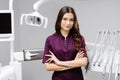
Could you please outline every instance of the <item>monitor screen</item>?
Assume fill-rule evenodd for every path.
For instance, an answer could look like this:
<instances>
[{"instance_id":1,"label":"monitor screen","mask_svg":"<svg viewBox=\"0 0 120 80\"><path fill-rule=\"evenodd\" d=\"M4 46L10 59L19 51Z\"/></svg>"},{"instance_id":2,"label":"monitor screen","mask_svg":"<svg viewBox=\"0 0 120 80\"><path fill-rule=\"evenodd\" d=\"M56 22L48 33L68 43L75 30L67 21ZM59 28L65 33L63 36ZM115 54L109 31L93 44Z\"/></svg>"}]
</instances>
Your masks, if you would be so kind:
<instances>
[{"instance_id":1,"label":"monitor screen","mask_svg":"<svg viewBox=\"0 0 120 80\"><path fill-rule=\"evenodd\" d=\"M11 20L11 13L10 12L6 13L8 12L3 13L5 12L0 12L0 34L11 34L12 32L12 27L11 23L12 25Z\"/></svg>"}]
</instances>

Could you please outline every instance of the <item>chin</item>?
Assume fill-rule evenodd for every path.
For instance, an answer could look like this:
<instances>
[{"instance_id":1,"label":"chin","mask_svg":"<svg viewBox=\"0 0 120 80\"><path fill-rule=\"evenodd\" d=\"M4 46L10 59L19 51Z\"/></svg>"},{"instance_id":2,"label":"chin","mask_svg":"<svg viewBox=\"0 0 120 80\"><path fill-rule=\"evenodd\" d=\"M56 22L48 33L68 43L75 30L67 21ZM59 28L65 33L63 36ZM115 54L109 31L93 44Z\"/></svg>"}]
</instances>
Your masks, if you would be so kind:
<instances>
[{"instance_id":1,"label":"chin","mask_svg":"<svg viewBox=\"0 0 120 80\"><path fill-rule=\"evenodd\" d=\"M67 32L71 30L69 29L65 29L66 32L67 30Z\"/></svg>"}]
</instances>

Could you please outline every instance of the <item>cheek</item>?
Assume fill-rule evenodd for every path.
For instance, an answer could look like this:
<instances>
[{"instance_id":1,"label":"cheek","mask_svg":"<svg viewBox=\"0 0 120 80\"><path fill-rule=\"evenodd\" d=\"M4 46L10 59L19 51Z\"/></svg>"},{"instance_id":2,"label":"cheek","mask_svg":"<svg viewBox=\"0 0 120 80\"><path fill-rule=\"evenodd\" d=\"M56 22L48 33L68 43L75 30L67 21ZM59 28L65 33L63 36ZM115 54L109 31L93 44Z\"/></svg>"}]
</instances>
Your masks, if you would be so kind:
<instances>
[{"instance_id":1,"label":"cheek","mask_svg":"<svg viewBox=\"0 0 120 80\"><path fill-rule=\"evenodd\" d=\"M65 23L61 22L61 27L65 26Z\"/></svg>"},{"instance_id":2,"label":"cheek","mask_svg":"<svg viewBox=\"0 0 120 80\"><path fill-rule=\"evenodd\" d=\"M73 24L71 24L71 29L73 26Z\"/></svg>"}]
</instances>

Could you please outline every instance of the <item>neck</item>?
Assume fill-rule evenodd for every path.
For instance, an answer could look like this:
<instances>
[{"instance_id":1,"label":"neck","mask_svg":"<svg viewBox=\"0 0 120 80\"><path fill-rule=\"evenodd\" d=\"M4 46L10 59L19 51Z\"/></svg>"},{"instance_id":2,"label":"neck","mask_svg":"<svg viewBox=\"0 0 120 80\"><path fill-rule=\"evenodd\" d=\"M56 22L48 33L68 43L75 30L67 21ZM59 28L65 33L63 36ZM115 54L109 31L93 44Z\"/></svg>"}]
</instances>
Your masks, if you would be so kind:
<instances>
[{"instance_id":1,"label":"neck","mask_svg":"<svg viewBox=\"0 0 120 80\"><path fill-rule=\"evenodd\" d=\"M70 31L65 31L61 30L61 34L66 38L68 36L69 32Z\"/></svg>"}]
</instances>

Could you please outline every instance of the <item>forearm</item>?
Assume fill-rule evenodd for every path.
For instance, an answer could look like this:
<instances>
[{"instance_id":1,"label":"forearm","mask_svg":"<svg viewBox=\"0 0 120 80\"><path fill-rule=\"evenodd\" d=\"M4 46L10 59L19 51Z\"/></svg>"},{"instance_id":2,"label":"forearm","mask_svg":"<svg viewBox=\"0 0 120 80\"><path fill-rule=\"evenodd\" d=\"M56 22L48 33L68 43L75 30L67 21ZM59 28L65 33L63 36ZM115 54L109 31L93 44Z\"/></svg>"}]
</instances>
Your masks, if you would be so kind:
<instances>
[{"instance_id":1,"label":"forearm","mask_svg":"<svg viewBox=\"0 0 120 80\"><path fill-rule=\"evenodd\" d=\"M54 63L45 63L46 69L49 71L62 71L70 69L70 67L65 66L61 66Z\"/></svg>"},{"instance_id":2,"label":"forearm","mask_svg":"<svg viewBox=\"0 0 120 80\"><path fill-rule=\"evenodd\" d=\"M85 66L87 65L87 61L88 62L86 57L83 58L77 59L76 59L69 61L60 61L58 64L58 65L67 67L72 68L74 68L78 67Z\"/></svg>"}]
</instances>

